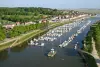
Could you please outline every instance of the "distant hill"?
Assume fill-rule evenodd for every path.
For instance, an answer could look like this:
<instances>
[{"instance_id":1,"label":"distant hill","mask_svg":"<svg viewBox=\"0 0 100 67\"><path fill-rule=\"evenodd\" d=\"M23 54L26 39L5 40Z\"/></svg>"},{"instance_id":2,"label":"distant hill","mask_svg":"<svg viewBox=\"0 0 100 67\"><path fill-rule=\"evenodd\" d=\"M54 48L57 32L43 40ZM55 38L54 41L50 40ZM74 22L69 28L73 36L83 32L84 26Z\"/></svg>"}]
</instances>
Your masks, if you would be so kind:
<instances>
[{"instance_id":1,"label":"distant hill","mask_svg":"<svg viewBox=\"0 0 100 67\"><path fill-rule=\"evenodd\" d=\"M100 9L73 9L76 11L82 12L93 13L100 14Z\"/></svg>"}]
</instances>

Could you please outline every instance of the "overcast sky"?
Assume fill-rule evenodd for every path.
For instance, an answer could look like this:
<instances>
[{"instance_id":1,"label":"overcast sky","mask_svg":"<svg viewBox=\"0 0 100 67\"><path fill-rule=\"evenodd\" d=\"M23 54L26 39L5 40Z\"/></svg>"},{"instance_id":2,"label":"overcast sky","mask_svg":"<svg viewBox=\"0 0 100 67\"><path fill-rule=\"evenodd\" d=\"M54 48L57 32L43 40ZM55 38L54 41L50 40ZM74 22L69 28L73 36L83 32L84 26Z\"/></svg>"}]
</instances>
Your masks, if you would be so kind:
<instances>
[{"instance_id":1,"label":"overcast sky","mask_svg":"<svg viewBox=\"0 0 100 67\"><path fill-rule=\"evenodd\" d=\"M56 8L63 8L61 9L66 8L100 8L100 0L0 0L0 7L43 7Z\"/></svg>"}]
</instances>

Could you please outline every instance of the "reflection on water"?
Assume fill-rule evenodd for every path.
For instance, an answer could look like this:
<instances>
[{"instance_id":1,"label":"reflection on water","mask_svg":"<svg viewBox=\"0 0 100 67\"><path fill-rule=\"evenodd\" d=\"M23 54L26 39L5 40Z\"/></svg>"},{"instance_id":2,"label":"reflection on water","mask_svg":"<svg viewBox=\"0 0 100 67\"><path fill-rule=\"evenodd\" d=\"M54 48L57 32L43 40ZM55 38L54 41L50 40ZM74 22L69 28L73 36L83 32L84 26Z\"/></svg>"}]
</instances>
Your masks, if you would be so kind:
<instances>
[{"instance_id":1,"label":"reflection on water","mask_svg":"<svg viewBox=\"0 0 100 67\"><path fill-rule=\"evenodd\" d=\"M21 52L22 51L28 46L26 42L22 43L22 44L17 46L10 49L11 52Z\"/></svg>"},{"instance_id":2,"label":"reflection on water","mask_svg":"<svg viewBox=\"0 0 100 67\"><path fill-rule=\"evenodd\" d=\"M68 49L64 49L64 54L68 56L77 56L78 54L76 50L72 48L73 49L70 48L66 48Z\"/></svg>"},{"instance_id":3,"label":"reflection on water","mask_svg":"<svg viewBox=\"0 0 100 67\"><path fill-rule=\"evenodd\" d=\"M7 60L8 56L8 51L6 50L4 50L0 52L0 61L2 61Z\"/></svg>"}]
</instances>

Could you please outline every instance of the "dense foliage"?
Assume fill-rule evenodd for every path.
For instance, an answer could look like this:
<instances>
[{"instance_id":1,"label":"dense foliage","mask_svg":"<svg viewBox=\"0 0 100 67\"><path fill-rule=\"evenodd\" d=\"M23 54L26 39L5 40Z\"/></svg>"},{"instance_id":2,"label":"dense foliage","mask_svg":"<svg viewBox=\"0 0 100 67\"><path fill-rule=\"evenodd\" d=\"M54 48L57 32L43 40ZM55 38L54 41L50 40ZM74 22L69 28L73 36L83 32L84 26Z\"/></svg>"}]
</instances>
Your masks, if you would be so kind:
<instances>
[{"instance_id":1,"label":"dense foliage","mask_svg":"<svg viewBox=\"0 0 100 67\"><path fill-rule=\"evenodd\" d=\"M25 25L15 26L13 29L5 30L6 29L1 26L0 27L0 41L5 39L7 37L11 38L12 37L18 36L22 34L24 34L30 31L32 31L36 29L43 29L47 27L48 26L48 22L46 23L40 23L28 25Z\"/></svg>"},{"instance_id":2,"label":"dense foliage","mask_svg":"<svg viewBox=\"0 0 100 67\"><path fill-rule=\"evenodd\" d=\"M84 50L91 53L93 48L92 47L92 35L90 30L84 40Z\"/></svg>"},{"instance_id":3,"label":"dense foliage","mask_svg":"<svg viewBox=\"0 0 100 67\"><path fill-rule=\"evenodd\" d=\"M17 8L0 8L0 15L3 15L1 14L6 15L32 15L30 14L34 13L34 15L40 14L53 15L57 15L62 13L60 12L56 9L45 8L39 7L38 8L34 7L28 7L30 8L23 7L19 7Z\"/></svg>"},{"instance_id":4,"label":"dense foliage","mask_svg":"<svg viewBox=\"0 0 100 67\"><path fill-rule=\"evenodd\" d=\"M5 20L15 22L23 22L34 21L39 20L45 17L42 16L47 16L47 18L50 18L52 16L62 15L64 13L62 11L55 9L45 8L37 7L39 8L33 7L28 7L30 8L24 7L20 7L16 8L0 8L0 19L3 20ZM4 21L0 21L2 22Z\"/></svg>"},{"instance_id":5,"label":"dense foliage","mask_svg":"<svg viewBox=\"0 0 100 67\"><path fill-rule=\"evenodd\" d=\"M0 25L0 40L4 40L6 36L5 37L5 32L4 28Z\"/></svg>"},{"instance_id":6,"label":"dense foliage","mask_svg":"<svg viewBox=\"0 0 100 67\"><path fill-rule=\"evenodd\" d=\"M10 36L10 38L13 37L18 36L22 34L27 33L29 31L31 31L37 29L42 29L47 26L47 23L36 23L38 24L34 24L22 26L16 26L12 29L7 32L9 38Z\"/></svg>"}]
</instances>

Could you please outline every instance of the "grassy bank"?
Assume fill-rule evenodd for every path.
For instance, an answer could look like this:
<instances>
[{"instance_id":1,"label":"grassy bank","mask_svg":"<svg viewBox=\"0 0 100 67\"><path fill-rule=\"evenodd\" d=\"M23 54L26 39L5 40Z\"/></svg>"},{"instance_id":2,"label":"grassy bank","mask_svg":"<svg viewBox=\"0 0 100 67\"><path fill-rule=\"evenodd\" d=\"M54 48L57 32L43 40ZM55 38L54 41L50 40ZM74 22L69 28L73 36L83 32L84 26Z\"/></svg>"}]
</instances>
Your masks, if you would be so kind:
<instances>
[{"instance_id":1,"label":"grassy bank","mask_svg":"<svg viewBox=\"0 0 100 67\"><path fill-rule=\"evenodd\" d=\"M16 46L24 42L25 41L26 41L31 38L34 37L35 37L40 34L46 31L47 30L40 30L36 32L34 32L32 33L23 37L22 37L19 39L17 41L14 45L10 46L12 47Z\"/></svg>"},{"instance_id":2,"label":"grassy bank","mask_svg":"<svg viewBox=\"0 0 100 67\"><path fill-rule=\"evenodd\" d=\"M12 41L3 45L0 45L0 51L6 49L7 48L12 44L13 44L14 41Z\"/></svg>"}]
</instances>

